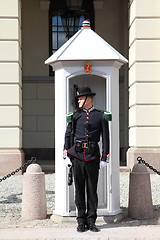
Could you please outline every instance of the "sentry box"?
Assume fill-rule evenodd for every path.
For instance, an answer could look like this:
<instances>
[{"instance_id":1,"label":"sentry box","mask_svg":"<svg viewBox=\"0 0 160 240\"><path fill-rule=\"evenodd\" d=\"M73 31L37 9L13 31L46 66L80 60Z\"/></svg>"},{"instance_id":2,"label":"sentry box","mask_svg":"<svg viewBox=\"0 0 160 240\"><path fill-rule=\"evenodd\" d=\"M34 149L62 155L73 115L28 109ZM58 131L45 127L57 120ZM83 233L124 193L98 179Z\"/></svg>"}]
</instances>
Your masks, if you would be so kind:
<instances>
[{"instance_id":1,"label":"sentry box","mask_svg":"<svg viewBox=\"0 0 160 240\"><path fill-rule=\"evenodd\" d=\"M74 183L72 188L67 185L67 179L68 171L65 166L63 161L64 136L66 129L66 114L73 111L73 107L71 103L71 99L74 85L83 86L89 86L96 95L94 101L94 106L99 109L110 111L112 114L112 120L109 124L110 130L110 161L106 168L100 170L98 189L98 215L115 215L121 212L120 205L120 193L119 170L119 70L122 65L128 62L126 58L125 58L90 28L90 25L88 21L84 21L81 29L75 34L49 58L44 63L52 66L55 72L55 207L54 214L62 216L76 216L76 211L74 203Z\"/></svg>"}]
</instances>

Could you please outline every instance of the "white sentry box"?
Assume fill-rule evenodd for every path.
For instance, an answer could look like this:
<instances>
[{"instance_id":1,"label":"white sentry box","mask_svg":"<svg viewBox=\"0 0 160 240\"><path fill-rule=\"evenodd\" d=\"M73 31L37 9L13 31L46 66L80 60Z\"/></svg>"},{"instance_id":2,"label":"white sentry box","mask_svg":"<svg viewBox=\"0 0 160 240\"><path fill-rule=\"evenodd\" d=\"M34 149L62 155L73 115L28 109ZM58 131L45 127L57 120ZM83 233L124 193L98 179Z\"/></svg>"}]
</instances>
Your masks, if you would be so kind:
<instances>
[{"instance_id":1,"label":"white sentry box","mask_svg":"<svg viewBox=\"0 0 160 240\"><path fill-rule=\"evenodd\" d=\"M100 169L100 173L98 187L98 215L115 215L121 212L120 205L120 193L119 170L119 70L122 65L128 61L89 27L83 27L49 58L45 62L53 67L55 72L55 207L54 214L62 216L76 216L76 211L74 203L74 186L70 187L67 185L68 171L65 167L63 157L64 137L66 129L66 114L73 110L71 103L71 92L75 83L80 87L85 86L89 86L96 95L94 101L94 106L99 109L110 111L112 114L112 120L109 124L110 134L110 160L106 168ZM84 68L86 61L89 61L92 67L90 73L86 73Z\"/></svg>"}]
</instances>

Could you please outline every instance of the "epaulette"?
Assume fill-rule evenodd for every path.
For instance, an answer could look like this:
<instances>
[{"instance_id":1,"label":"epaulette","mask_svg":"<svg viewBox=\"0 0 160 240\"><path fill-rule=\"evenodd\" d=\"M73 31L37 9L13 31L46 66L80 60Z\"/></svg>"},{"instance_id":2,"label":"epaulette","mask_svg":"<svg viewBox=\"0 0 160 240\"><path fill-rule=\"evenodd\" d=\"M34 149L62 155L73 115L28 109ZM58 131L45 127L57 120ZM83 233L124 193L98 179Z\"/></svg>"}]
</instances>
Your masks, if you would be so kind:
<instances>
[{"instance_id":1,"label":"epaulette","mask_svg":"<svg viewBox=\"0 0 160 240\"><path fill-rule=\"evenodd\" d=\"M105 121L112 121L112 116L111 112L103 110L97 110L104 113L103 114L102 116Z\"/></svg>"},{"instance_id":2,"label":"epaulette","mask_svg":"<svg viewBox=\"0 0 160 240\"><path fill-rule=\"evenodd\" d=\"M72 112L71 112L66 115L67 123L70 123L72 121L73 115L76 111L76 110Z\"/></svg>"},{"instance_id":3,"label":"epaulette","mask_svg":"<svg viewBox=\"0 0 160 240\"><path fill-rule=\"evenodd\" d=\"M108 121L112 121L112 116L111 112L107 111L104 111L103 116L102 116L104 120Z\"/></svg>"}]
</instances>

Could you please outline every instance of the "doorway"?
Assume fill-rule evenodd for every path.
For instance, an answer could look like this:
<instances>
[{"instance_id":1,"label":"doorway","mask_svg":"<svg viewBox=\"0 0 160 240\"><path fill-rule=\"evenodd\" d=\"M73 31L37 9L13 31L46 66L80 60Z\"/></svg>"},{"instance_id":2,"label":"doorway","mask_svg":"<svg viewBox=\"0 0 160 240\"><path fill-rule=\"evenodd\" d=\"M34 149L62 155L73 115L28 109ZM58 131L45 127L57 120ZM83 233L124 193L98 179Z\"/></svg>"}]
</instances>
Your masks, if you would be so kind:
<instances>
[{"instance_id":1,"label":"doorway","mask_svg":"<svg viewBox=\"0 0 160 240\"><path fill-rule=\"evenodd\" d=\"M96 95L94 98L94 104L95 108L103 110L109 110L107 109L108 101L108 97L110 96L107 96L108 91L107 86L107 82L106 78L96 75L88 75L84 74L86 75L81 75L75 76L70 78L68 82L68 95L67 97L68 101L67 112L72 112L74 109L72 102L74 87L76 85L79 87L90 87L92 91L96 93ZM104 183L107 183L107 168L105 168L100 170L99 176L98 187L98 197L99 195L98 208L101 209L106 209L107 207L107 184ZM70 189L70 205L72 211L74 208L74 193L73 189ZM101 141L100 140L99 146L101 152L102 145Z\"/></svg>"},{"instance_id":2,"label":"doorway","mask_svg":"<svg viewBox=\"0 0 160 240\"><path fill-rule=\"evenodd\" d=\"M96 93L96 95L94 98L94 104L95 108L99 109L106 110L107 102L106 104L107 99L106 98L106 79L102 77L95 75L88 75L84 74L86 75L81 75L70 78L69 83L69 93L68 100L70 97L70 95L73 99L74 85L76 85L79 87L84 87L82 86L89 87L90 87L92 91ZM69 101L68 102L68 112L72 112L74 109L73 110L72 100L71 100Z\"/></svg>"}]
</instances>

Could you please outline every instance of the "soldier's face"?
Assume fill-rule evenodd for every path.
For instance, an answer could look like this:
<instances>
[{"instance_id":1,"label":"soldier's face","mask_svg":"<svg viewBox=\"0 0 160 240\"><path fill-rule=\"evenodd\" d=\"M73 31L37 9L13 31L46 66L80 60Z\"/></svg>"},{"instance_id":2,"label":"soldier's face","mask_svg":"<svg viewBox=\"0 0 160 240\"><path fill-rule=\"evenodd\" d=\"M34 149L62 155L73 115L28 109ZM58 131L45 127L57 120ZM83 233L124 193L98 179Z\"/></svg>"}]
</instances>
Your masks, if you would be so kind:
<instances>
[{"instance_id":1,"label":"soldier's face","mask_svg":"<svg viewBox=\"0 0 160 240\"><path fill-rule=\"evenodd\" d=\"M87 109L91 107L93 103L93 99L89 96L88 96L86 101L85 104L84 103L84 102L86 98L86 96L82 96L78 98L79 109L80 108L83 106L83 108ZM84 106L82 105L84 104Z\"/></svg>"},{"instance_id":2,"label":"soldier's face","mask_svg":"<svg viewBox=\"0 0 160 240\"><path fill-rule=\"evenodd\" d=\"M78 98L78 103L80 109L82 107L85 100L86 96L82 96Z\"/></svg>"}]
</instances>

